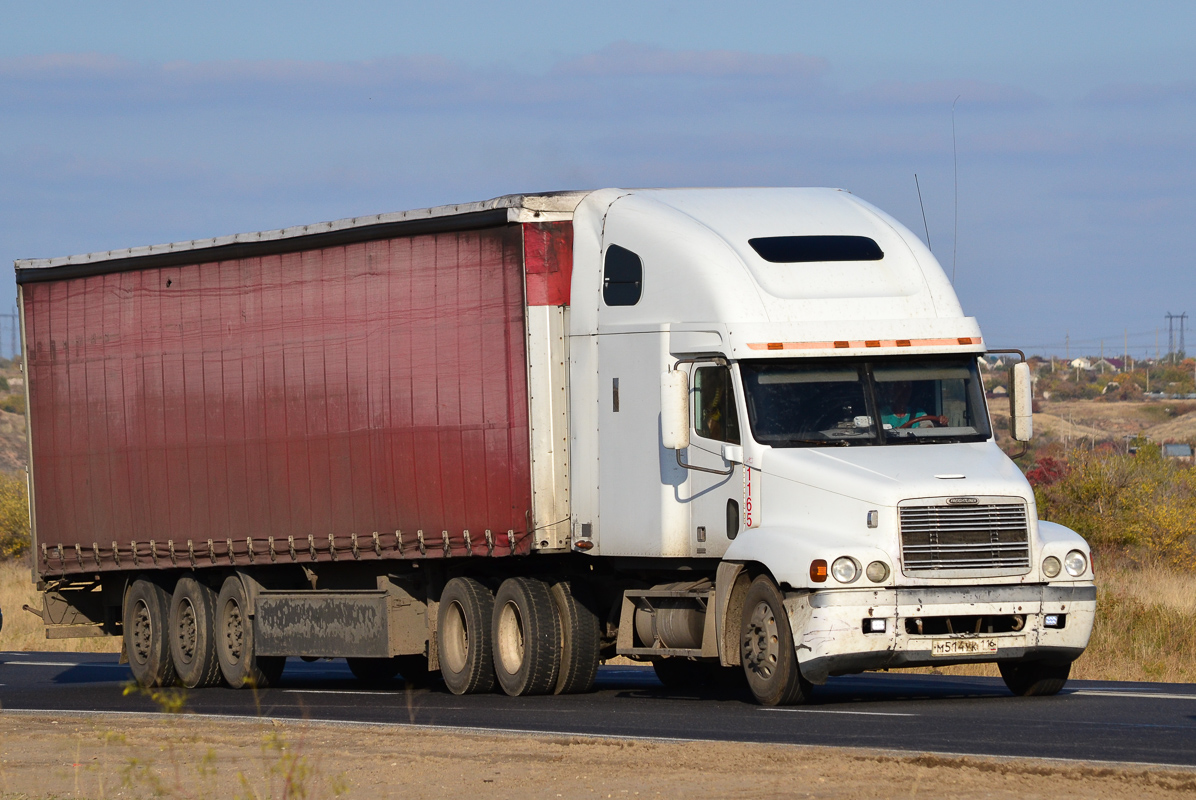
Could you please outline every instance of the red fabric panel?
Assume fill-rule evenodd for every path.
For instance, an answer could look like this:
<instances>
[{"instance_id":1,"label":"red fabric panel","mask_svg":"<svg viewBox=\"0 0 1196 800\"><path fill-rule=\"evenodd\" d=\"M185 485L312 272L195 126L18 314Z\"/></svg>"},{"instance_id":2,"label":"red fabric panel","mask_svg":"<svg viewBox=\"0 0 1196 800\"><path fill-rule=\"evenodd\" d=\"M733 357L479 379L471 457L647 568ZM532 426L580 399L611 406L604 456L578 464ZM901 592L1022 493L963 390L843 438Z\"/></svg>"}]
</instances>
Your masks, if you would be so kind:
<instances>
[{"instance_id":1,"label":"red fabric panel","mask_svg":"<svg viewBox=\"0 0 1196 800\"><path fill-rule=\"evenodd\" d=\"M443 557L446 530L452 556L489 554L485 532L492 531L493 555L528 552L527 518L531 497L523 302L523 236L516 225L479 231L427 235L281 255L24 285L38 544L42 572L96 570L93 545L100 550L100 569L132 568L130 544L137 541L138 568L150 567L152 539L159 568L177 564L248 563L250 539L259 566L273 539L278 562L301 561L349 558L356 533L359 558L421 557L417 531L423 531L425 557Z\"/></svg>"},{"instance_id":2,"label":"red fabric panel","mask_svg":"<svg viewBox=\"0 0 1196 800\"><path fill-rule=\"evenodd\" d=\"M527 301L529 305L569 305L571 284L573 237L572 222L544 222L523 224L524 250L527 278Z\"/></svg>"}]
</instances>

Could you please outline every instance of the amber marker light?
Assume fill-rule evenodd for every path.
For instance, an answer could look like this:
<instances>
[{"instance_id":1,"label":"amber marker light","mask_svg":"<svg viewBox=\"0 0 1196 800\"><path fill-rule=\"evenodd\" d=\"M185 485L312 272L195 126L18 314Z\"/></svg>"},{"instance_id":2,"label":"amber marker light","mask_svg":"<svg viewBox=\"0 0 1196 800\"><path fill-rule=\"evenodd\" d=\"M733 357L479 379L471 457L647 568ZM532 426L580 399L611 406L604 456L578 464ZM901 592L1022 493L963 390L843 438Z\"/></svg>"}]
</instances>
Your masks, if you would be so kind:
<instances>
[{"instance_id":1,"label":"amber marker light","mask_svg":"<svg viewBox=\"0 0 1196 800\"><path fill-rule=\"evenodd\" d=\"M825 582L827 579L828 571L827 562L822 559L813 560L810 567L810 577L813 582Z\"/></svg>"}]
</instances>

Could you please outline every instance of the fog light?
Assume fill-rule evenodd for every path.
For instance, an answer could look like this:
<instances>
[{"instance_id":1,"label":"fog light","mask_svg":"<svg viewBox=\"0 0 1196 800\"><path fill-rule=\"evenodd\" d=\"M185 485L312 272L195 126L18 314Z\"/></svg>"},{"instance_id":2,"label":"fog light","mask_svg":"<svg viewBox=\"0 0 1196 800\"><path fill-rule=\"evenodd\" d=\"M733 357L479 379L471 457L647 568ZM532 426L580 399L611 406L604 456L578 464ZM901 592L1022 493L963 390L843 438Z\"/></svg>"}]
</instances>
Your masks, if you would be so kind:
<instances>
[{"instance_id":1,"label":"fog light","mask_svg":"<svg viewBox=\"0 0 1196 800\"><path fill-rule=\"evenodd\" d=\"M884 581L889 577L889 567L884 562L874 561L869 564L866 571L867 578L876 584Z\"/></svg>"},{"instance_id":2,"label":"fog light","mask_svg":"<svg viewBox=\"0 0 1196 800\"><path fill-rule=\"evenodd\" d=\"M831 567L831 573L838 582L845 583L852 583L860 576L860 569L856 561L849 557L840 557L834 561Z\"/></svg>"},{"instance_id":3,"label":"fog light","mask_svg":"<svg viewBox=\"0 0 1196 800\"><path fill-rule=\"evenodd\" d=\"M1066 555L1064 561L1064 566L1068 574L1073 577L1079 577L1087 570L1087 559L1081 551L1073 550Z\"/></svg>"},{"instance_id":4,"label":"fog light","mask_svg":"<svg viewBox=\"0 0 1196 800\"><path fill-rule=\"evenodd\" d=\"M1059 559L1053 556L1048 556L1043 562L1042 567L1043 573L1049 578L1053 578L1060 574L1061 568L1061 563Z\"/></svg>"},{"instance_id":5,"label":"fog light","mask_svg":"<svg viewBox=\"0 0 1196 800\"><path fill-rule=\"evenodd\" d=\"M1061 629L1065 627L1066 615L1064 614L1049 614L1044 616L1044 620L1043 624L1044 628Z\"/></svg>"},{"instance_id":6,"label":"fog light","mask_svg":"<svg viewBox=\"0 0 1196 800\"><path fill-rule=\"evenodd\" d=\"M886 630L886 619L867 618L863 620L863 631L866 633L884 633Z\"/></svg>"},{"instance_id":7,"label":"fog light","mask_svg":"<svg viewBox=\"0 0 1196 800\"><path fill-rule=\"evenodd\" d=\"M825 582L827 578L827 562L822 559L817 559L812 562L810 568L810 579L814 582Z\"/></svg>"}]
</instances>

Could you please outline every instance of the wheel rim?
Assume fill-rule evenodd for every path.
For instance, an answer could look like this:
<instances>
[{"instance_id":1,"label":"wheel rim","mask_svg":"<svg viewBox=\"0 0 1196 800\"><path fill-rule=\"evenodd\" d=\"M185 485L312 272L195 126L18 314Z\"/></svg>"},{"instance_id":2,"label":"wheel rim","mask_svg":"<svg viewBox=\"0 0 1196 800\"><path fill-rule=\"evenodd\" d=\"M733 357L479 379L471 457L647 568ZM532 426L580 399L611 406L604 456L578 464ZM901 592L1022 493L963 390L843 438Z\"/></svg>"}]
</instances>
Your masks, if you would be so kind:
<instances>
[{"instance_id":1,"label":"wheel rim","mask_svg":"<svg viewBox=\"0 0 1196 800\"><path fill-rule=\"evenodd\" d=\"M468 660L469 644L468 628L465 617L464 610L459 602L454 601L449 607L442 630L443 651L441 657L452 673L461 673L465 668Z\"/></svg>"},{"instance_id":2,"label":"wheel rim","mask_svg":"<svg viewBox=\"0 0 1196 800\"><path fill-rule=\"evenodd\" d=\"M229 600L225 606L224 644L229 661L236 663L240 661L244 644L244 624L239 606L235 600Z\"/></svg>"},{"instance_id":3,"label":"wheel rim","mask_svg":"<svg viewBox=\"0 0 1196 800\"><path fill-rule=\"evenodd\" d=\"M507 602L502 609L499 617L497 649L503 670L512 675L517 674L523 664L525 653L524 631L521 616L517 605L513 602Z\"/></svg>"},{"instance_id":4,"label":"wheel rim","mask_svg":"<svg viewBox=\"0 0 1196 800\"><path fill-rule=\"evenodd\" d=\"M768 680L774 675L779 659L779 638L776 616L768 602L760 601L753 611L744 635L743 648L743 659L750 671L761 678Z\"/></svg>"},{"instance_id":5,"label":"wheel rim","mask_svg":"<svg viewBox=\"0 0 1196 800\"><path fill-rule=\"evenodd\" d=\"M141 665L147 663L150 657L153 638L152 622L147 604L142 600L138 600L134 607L132 615L132 657Z\"/></svg>"},{"instance_id":6,"label":"wheel rim","mask_svg":"<svg viewBox=\"0 0 1196 800\"><path fill-rule=\"evenodd\" d=\"M191 663L194 659L197 648L198 626L194 607L189 599L183 599L180 605L176 629L176 635L179 647L179 653L184 663Z\"/></svg>"}]
</instances>

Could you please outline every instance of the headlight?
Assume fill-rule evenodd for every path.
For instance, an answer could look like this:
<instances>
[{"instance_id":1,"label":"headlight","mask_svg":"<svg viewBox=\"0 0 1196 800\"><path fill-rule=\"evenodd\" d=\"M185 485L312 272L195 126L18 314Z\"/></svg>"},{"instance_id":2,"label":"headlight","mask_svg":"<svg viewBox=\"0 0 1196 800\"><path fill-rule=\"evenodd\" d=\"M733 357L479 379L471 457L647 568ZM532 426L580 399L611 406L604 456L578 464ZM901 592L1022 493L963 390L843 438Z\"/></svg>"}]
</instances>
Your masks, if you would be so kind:
<instances>
[{"instance_id":1,"label":"headlight","mask_svg":"<svg viewBox=\"0 0 1196 800\"><path fill-rule=\"evenodd\" d=\"M866 571L866 575L872 582L877 583L885 581L889 575L889 566L883 562L875 561L869 564Z\"/></svg>"},{"instance_id":2,"label":"headlight","mask_svg":"<svg viewBox=\"0 0 1196 800\"><path fill-rule=\"evenodd\" d=\"M1057 557L1049 556L1042 562L1042 570L1046 577L1051 578L1058 576L1062 566L1060 561Z\"/></svg>"},{"instance_id":3,"label":"headlight","mask_svg":"<svg viewBox=\"0 0 1196 800\"><path fill-rule=\"evenodd\" d=\"M831 572L834 578L841 583L852 583L859 577L860 569L856 561L849 557L840 557L833 562Z\"/></svg>"},{"instance_id":4,"label":"headlight","mask_svg":"<svg viewBox=\"0 0 1196 800\"><path fill-rule=\"evenodd\" d=\"M1074 550L1065 555L1064 564L1067 573L1073 577L1079 577L1087 570L1087 560L1085 556L1081 551Z\"/></svg>"}]
</instances>

